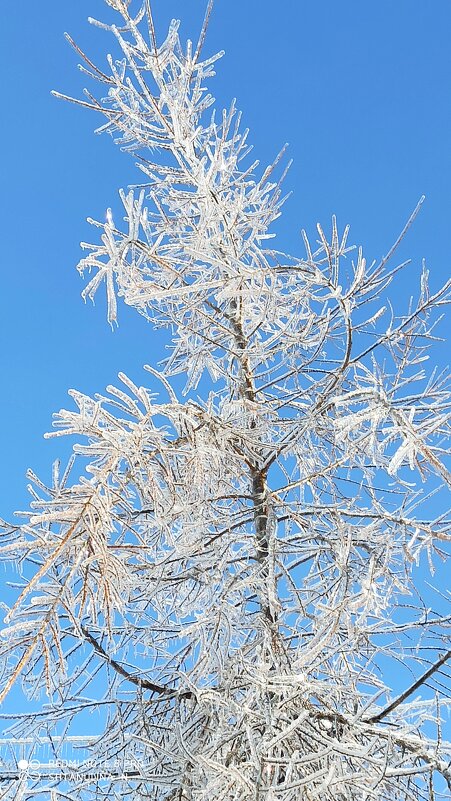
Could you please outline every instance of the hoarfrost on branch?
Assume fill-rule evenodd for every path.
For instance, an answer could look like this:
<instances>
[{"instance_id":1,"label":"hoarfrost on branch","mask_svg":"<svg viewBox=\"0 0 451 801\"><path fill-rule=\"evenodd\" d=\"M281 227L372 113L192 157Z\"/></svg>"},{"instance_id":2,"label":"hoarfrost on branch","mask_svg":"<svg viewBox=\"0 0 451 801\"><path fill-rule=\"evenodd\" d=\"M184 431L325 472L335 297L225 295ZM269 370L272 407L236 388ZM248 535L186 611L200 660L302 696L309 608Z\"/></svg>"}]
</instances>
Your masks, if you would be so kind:
<instances>
[{"instance_id":1,"label":"hoarfrost on branch","mask_svg":"<svg viewBox=\"0 0 451 801\"><path fill-rule=\"evenodd\" d=\"M136 385L126 376L94 399L72 390L73 409L57 413L53 435L75 435L74 459L62 476L56 464L50 488L30 473L33 499L25 525L4 526L1 553L5 560L16 560L27 578L1 632L1 698L19 681L30 700L48 693L44 707L22 714L10 732L34 738L78 732L88 710L98 708L100 725L88 752L101 765L123 761L100 782L82 767L69 781L30 779L24 799L51 792L54 799L154 799L160 801L402 801L444 797L451 788L450 747L441 731L450 704L443 689L449 652L449 615L424 607L415 584L415 567L425 553L432 569L450 541L449 520L444 512L430 520L431 496L451 483L445 460L449 439L449 387L447 374L425 370L437 315L450 298L449 284L431 294L424 269L417 297L398 317L388 311L384 296L398 268L392 265L393 248L380 263L367 263L361 249L353 250L334 219L313 243L304 233L304 256L290 256L271 247L271 225L282 210L280 159L263 171L248 158L250 149L236 107L215 115L207 87L219 56L203 57L210 2L198 44L181 46L176 21L158 46L150 4L106 0L119 15L114 25L91 21L110 30L123 54L104 73L78 48L84 72L103 83L105 97L74 101L104 113L103 128L136 159L145 179L141 187L120 192L123 221L109 210L93 244L85 244L79 271L89 276L82 297L92 299L104 283L111 325L118 319L117 297L171 334L171 351L161 371L149 366L151 389ZM185 397L178 397L170 376L186 376ZM68 481L73 461L88 465L74 484ZM11 777L6 793L17 792L20 775Z\"/></svg>"}]
</instances>

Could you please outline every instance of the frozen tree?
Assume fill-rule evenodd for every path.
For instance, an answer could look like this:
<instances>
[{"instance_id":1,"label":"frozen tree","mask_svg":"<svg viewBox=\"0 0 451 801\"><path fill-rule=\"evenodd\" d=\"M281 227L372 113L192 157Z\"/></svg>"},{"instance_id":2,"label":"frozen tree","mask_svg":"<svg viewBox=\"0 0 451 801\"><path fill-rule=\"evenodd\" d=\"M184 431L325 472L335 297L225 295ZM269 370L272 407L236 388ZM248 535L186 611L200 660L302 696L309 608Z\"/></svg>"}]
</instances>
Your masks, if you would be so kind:
<instances>
[{"instance_id":1,"label":"frozen tree","mask_svg":"<svg viewBox=\"0 0 451 801\"><path fill-rule=\"evenodd\" d=\"M418 564L430 568L445 555L451 532L439 491L451 483L445 464L451 402L446 374L425 368L441 309L450 299L450 284L430 293L426 268L415 299L397 315L384 297L399 267L392 264L396 244L380 262L367 263L361 250L348 246L348 228L318 226L316 240L303 235L302 255L290 256L271 246L271 226L282 208L280 158L262 172L248 157L249 147L235 107L215 115L207 88L219 56L204 56L204 40L211 10L210 1L198 43L181 44L176 21L159 44L149 1L105 0L117 14L115 24L92 23L110 30L123 54L103 72L70 40L82 59L82 70L102 84L103 97L73 101L104 114L102 129L138 161L144 184L119 194L124 212L97 223L78 270L89 277L82 296L91 299L105 283L110 324L117 320L117 297L170 334L171 352L161 369L148 366L150 390L119 373L120 385L92 398L72 390L73 407L56 414L53 436L75 435L74 457L62 475L55 464L51 487L31 473L33 501L23 525L3 525L2 557L19 565L22 578L15 603L7 609L1 644L1 699L22 689L29 701L7 732L37 745L44 736L57 754L71 735L91 734L85 756L72 776L14 771L1 783L2 798L107 799L186 801L402 801L445 798L451 789L450 744L446 742L446 663L451 654L445 594L435 609L421 598Z\"/></svg>"}]
</instances>

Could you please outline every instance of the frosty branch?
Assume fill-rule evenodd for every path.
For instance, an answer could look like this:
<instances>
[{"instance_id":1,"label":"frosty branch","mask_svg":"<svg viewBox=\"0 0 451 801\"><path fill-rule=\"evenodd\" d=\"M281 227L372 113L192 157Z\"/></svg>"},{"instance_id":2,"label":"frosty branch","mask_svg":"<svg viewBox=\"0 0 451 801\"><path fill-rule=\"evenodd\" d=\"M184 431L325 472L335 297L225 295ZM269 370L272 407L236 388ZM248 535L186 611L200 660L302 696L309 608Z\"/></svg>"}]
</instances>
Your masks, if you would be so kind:
<instances>
[{"instance_id":1,"label":"frosty branch","mask_svg":"<svg viewBox=\"0 0 451 801\"><path fill-rule=\"evenodd\" d=\"M391 262L422 201L383 260L368 264L361 248L353 249L333 218L329 234L319 225L315 244L303 233L305 255L290 256L271 246L271 225L281 213L282 156L262 172L249 158L248 135L234 106L216 116L207 87L219 56L204 56L211 1L196 45L181 45L176 21L160 44L150 3L105 0L115 22L90 21L112 33L120 58L108 56L108 70L98 67L69 36L86 75L100 83L107 96L72 101L104 115L103 127L137 163L145 184L120 194L124 226L109 209L105 223L90 220L100 239L85 248L78 270L89 277L82 297L92 299L104 283L110 324L116 324L119 298L169 335L171 351L161 370L150 365L151 388L139 386L120 372L120 384L93 398L71 390L75 407L57 413L52 436L75 435L74 459L62 476L57 464L49 488L31 473L33 500L21 526L3 526L2 556L19 564L24 579L16 603L8 610L1 652L2 700L18 682L35 706L11 724L10 732L35 737L73 732L93 707L99 712L88 756L103 764L114 758L122 763L99 785L88 769L66 787L57 776L51 785L54 799L124 798L187 801L433 801L450 785L450 748L443 731L449 703L442 685L449 656L449 609L431 609L422 599L416 567L425 556L432 570L450 542L450 522L441 492L451 482L445 459L449 453L450 393L447 373L426 368L438 318L450 298L450 283L430 293L424 267L416 300L395 316L386 298L401 266ZM176 375L185 377L185 396L176 391ZM30 792L44 794L50 785L37 782ZM13 798L19 779L12 777L6 791Z\"/></svg>"}]
</instances>

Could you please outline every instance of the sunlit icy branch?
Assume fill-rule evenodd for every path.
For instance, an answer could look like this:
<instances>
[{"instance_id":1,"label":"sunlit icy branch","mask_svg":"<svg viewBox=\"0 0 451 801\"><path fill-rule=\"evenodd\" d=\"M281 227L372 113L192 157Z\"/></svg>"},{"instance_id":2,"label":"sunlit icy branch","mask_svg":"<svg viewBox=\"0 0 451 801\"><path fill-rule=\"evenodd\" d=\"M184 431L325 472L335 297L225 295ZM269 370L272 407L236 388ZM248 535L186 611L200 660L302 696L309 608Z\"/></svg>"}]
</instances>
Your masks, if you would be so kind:
<instances>
[{"instance_id":1,"label":"sunlit icy branch","mask_svg":"<svg viewBox=\"0 0 451 801\"><path fill-rule=\"evenodd\" d=\"M91 21L112 34L117 52L102 69L68 37L82 61L82 73L99 82L107 96L73 101L105 116L101 128L137 161L145 183L123 191L103 222L92 221L94 242L84 243L79 272L88 279L81 296L92 300L104 284L110 324L117 322L121 300L170 334L169 355L161 368L148 366L150 389L119 373L120 384L92 397L71 389L72 407L55 415L53 436L74 436L74 457L62 476L56 463L50 486L30 472L31 507L18 526L1 522L0 556L17 568L16 599L7 606L0 650L0 699L22 687L31 708L8 722L10 739L26 732L37 754L42 736L59 736L53 756L63 758L65 736L85 725L88 711L98 711L85 761L66 784L58 773L36 780L29 794L81 800L126 799L153 801L435 801L451 783L445 665L449 659L449 596L437 594L436 607L423 594L425 565L433 572L450 543L451 527L443 491L450 483L448 465L451 410L448 373L426 369L440 316L451 299L451 283L430 292L426 268L404 309L392 311L388 293L402 266L391 261L419 211L422 199L381 262L366 261L363 249L349 246L349 226L318 225L315 243L304 231L302 255L289 256L276 248L271 226L281 212L284 151L265 169L249 159L248 136L235 105L218 114L207 88L220 55L207 56L205 38L214 5L209 1L197 44L182 45L175 20L161 44L149 1L106 0L114 22ZM20 775L10 771L4 798L17 796ZM174 375L185 377L185 396L175 390ZM106 771L100 780L93 775L93 760Z\"/></svg>"}]
</instances>

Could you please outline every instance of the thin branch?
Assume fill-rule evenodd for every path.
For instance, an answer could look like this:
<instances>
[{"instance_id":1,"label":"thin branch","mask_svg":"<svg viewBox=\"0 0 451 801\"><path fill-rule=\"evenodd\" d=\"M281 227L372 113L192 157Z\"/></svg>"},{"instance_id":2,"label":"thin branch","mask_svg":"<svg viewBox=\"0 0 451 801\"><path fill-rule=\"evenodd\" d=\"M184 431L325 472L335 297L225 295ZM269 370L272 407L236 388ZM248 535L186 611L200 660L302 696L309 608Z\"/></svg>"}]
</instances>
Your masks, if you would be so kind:
<instances>
[{"instance_id":1,"label":"thin branch","mask_svg":"<svg viewBox=\"0 0 451 801\"><path fill-rule=\"evenodd\" d=\"M449 650L441 657L417 680L382 711L376 715L370 718L365 722L374 723L379 722L389 714L401 704L417 690L422 685L443 665L451 658L451 650Z\"/></svg>"},{"instance_id":2,"label":"thin branch","mask_svg":"<svg viewBox=\"0 0 451 801\"><path fill-rule=\"evenodd\" d=\"M401 232L395 242L385 256L381 260L376 269L374 274L379 274L380 272L388 262L401 243L420 211L423 203L425 199L425 195L422 195L419 200L415 208L409 217Z\"/></svg>"},{"instance_id":3,"label":"thin branch","mask_svg":"<svg viewBox=\"0 0 451 801\"><path fill-rule=\"evenodd\" d=\"M210 18L214 3L214 0L209 0L204 19L198 42L194 56L193 60L195 64L197 63L203 46L209 23Z\"/></svg>"},{"instance_id":4,"label":"thin branch","mask_svg":"<svg viewBox=\"0 0 451 801\"><path fill-rule=\"evenodd\" d=\"M185 691L178 693L173 688L169 688L155 683L151 681L134 675L130 673L119 663L110 657L103 647L92 635L85 626L81 626L81 630L87 641L92 645L95 650L114 670L128 681L136 685L141 689L148 690L154 693L165 696L169 698L177 697L192 698L192 691Z\"/></svg>"}]
</instances>

